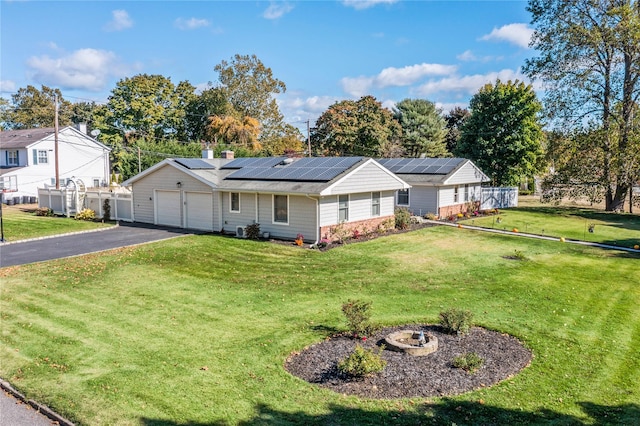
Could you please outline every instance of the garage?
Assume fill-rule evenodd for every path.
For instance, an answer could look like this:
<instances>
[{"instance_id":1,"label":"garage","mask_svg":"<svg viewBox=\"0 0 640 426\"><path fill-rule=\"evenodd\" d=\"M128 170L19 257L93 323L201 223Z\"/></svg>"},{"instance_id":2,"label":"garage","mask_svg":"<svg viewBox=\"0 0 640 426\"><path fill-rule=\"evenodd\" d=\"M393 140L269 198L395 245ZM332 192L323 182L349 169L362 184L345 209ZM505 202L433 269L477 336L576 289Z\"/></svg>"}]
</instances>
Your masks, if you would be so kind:
<instances>
[{"instance_id":1,"label":"garage","mask_svg":"<svg viewBox=\"0 0 640 426\"><path fill-rule=\"evenodd\" d=\"M155 223L158 225L162 225L178 227L182 227L180 195L180 191L155 190L155 210L156 214Z\"/></svg>"},{"instance_id":2,"label":"garage","mask_svg":"<svg viewBox=\"0 0 640 426\"><path fill-rule=\"evenodd\" d=\"M191 229L196 229L200 230L213 231L213 204L212 193L196 192L185 192L185 227Z\"/></svg>"}]
</instances>

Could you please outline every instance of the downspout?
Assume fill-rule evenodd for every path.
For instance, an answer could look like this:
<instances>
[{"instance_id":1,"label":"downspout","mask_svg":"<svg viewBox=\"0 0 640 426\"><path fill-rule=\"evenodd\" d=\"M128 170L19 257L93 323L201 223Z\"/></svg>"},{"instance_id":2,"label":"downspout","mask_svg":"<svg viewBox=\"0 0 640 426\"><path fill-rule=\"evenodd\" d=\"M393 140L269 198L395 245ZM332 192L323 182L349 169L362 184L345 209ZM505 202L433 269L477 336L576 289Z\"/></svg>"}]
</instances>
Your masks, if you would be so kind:
<instances>
[{"instance_id":1,"label":"downspout","mask_svg":"<svg viewBox=\"0 0 640 426\"><path fill-rule=\"evenodd\" d=\"M316 223L315 232L316 232L314 245L319 243L320 239L319 232L320 234L320 218L319 203L319 199L317 198L312 197L308 194L305 194L306 197L315 201L316 205Z\"/></svg>"},{"instance_id":2,"label":"downspout","mask_svg":"<svg viewBox=\"0 0 640 426\"><path fill-rule=\"evenodd\" d=\"M256 191L255 196L255 217L254 222L255 224L259 224L259 195Z\"/></svg>"}]
</instances>

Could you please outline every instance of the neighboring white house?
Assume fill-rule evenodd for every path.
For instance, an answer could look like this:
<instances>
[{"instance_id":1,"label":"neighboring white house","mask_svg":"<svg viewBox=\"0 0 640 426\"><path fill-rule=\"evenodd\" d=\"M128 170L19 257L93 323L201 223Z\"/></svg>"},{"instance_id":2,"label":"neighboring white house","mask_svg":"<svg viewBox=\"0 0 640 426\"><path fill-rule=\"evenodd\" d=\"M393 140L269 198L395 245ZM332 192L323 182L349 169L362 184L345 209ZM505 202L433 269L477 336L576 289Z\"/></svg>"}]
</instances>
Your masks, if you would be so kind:
<instances>
[{"instance_id":1,"label":"neighboring white house","mask_svg":"<svg viewBox=\"0 0 640 426\"><path fill-rule=\"evenodd\" d=\"M34 129L14 130L0 132L0 174L5 182L10 180L16 184L17 192L9 193L7 197L13 196L36 197L38 193L37 189L47 186L55 186L55 136L54 128L38 128ZM86 187L97 187L108 186L110 177L109 156L110 149L93 138L73 127L64 127L58 131L58 172L61 186L65 185L70 179L80 179Z\"/></svg>"},{"instance_id":2,"label":"neighboring white house","mask_svg":"<svg viewBox=\"0 0 640 426\"><path fill-rule=\"evenodd\" d=\"M261 231L281 239L294 239L301 233L306 241L313 242L325 238L332 239L338 228L347 232L373 230L384 222L394 218L394 196L396 191L409 188L408 184L371 158L354 157L291 158L285 157L214 159L167 159L122 183L132 189L135 221L242 235L246 226L258 223Z\"/></svg>"},{"instance_id":3,"label":"neighboring white house","mask_svg":"<svg viewBox=\"0 0 640 426\"><path fill-rule=\"evenodd\" d=\"M481 200L481 183L491 181L472 161L462 158L422 158L416 159L394 158L378 160L383 166L411 185L411 189L400 189L396 195L396 205L400 207L406 207L415 215L423 216L430 213L440 218L478 208Z\"/></svg>"}]
</instances>

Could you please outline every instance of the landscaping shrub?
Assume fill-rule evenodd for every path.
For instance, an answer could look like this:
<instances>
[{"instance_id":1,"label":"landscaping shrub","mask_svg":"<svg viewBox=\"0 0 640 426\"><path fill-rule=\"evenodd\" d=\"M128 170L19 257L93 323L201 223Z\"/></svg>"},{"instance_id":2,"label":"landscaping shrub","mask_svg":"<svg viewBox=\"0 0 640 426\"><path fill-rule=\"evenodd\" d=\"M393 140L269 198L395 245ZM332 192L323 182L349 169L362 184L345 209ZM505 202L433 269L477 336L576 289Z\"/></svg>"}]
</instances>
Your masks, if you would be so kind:
<instances>
[{"instance_id":1,"label":"landscaping shrub","mask_svg":"<svg viewBox=\"0 0 640 426\"><path fill-rule=\"evenodd\" d=\"M96 215L94 210L85 208L76 214L75 219L78 220L92 221L96 219Z\"/></svg>"},{"instance_id":2,"label":"landscaping shrub","mask_svg":"<svg viewBox=\"0 0 640 426\"><path fill-rule=\"evenodd\" d=\"M261 236L260 225L259 223L256 223L248 225L245 228L245 234L246 238L256 240L260 239Z\"/></svg>"},{"instance_id":3,"label":"landscaping shrub","mask_svg":"<svg viewBox=\"0 0 640 426\"><path fill-rule=\"evenodd\" d=\"M396 208L394 214L395 212L395 225L397 229L403 230L408 228L411 222L411 214L407 208Z\"/></svg>"},{"instance_id":4,"label":"landscaping shrub","mask_svg":"<svg viewBox=\"0 0 640 426\"><path fill-rule=\"evenodd\" d=\"M107 197L103 202L103 215L102 219L106 221L112 220L111 219L111 212L110 201Z\"/></svg>"},{"instance_id":5,"label":"landscaping shrub","mask_svg":"<svg viewBox=\"0 0 640 426\"><path fill-rule=\"evenodd\" d=\"M42 208L37 208L35 211L36 216L44 216L49 217L54 216L54 214L53 210L47 207L40 207Z\"/></svg>"},{"instance_id":6,"label":"landscaping shrub","mask_svg":"<svg viewBox=\"0 0 640 426\"><path fill-rule=\"evenodd\" d=\"M473 352L469 352L459 356L455 357L453 361L453 366L464 370L471 373L475 373L482 365L484 361L477 353Z\"/></svg>"},{"instance_id":7,"label":"landscaping shrub","mask_svg":"<svg viewBox=\"0 0 640 426\"><path fill-rule=\"evenodd\" d=\"M440 325L446 330L444 331L450 334L457 334L459 335L467 333L472 325L472 321L473 315L471 311L467 310L462 310L454 308L451 308L440 313Z\"/></svg>"},{"instance_id":8,"label":"landscaping shrub","mask_svg":"<svg viewBox=\"0 0 640 426\"><path fill-rule=\"evenodd\" d=\"M357 345L353 352L347 357L338 363L338 370L344 374L347 374L353 377L362 377L383 371L386 366L387 362L381 358L380 354L385 347L380 347L378 351L364 349L361 345Z\"/></svg>"},{"instance_id":9,"label":"landscaping shrub","mask_svg":"<svg viewBox=\"0 0 640 426\"><path fill-rule=\"evenodd\" d=\"M374 332L376 327L370 322L371 314L371 302L365 302L361 300L349 300L342 305L342 311L346 318L347 322L348 331L356 336L365 336Z\"/></svg>"}]
</instances>

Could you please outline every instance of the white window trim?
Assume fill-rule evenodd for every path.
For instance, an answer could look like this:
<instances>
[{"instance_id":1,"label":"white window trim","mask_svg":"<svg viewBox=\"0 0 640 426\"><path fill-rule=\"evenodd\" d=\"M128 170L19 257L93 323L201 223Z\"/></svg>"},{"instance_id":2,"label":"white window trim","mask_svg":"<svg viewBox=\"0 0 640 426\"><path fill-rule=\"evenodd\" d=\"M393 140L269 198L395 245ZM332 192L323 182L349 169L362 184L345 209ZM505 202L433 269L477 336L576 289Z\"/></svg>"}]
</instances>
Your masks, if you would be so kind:
<instances>
[{"instance_id":1,"label":"white window trim","mask_svg":"<svg viewBox=\"0 0 640 426\"><path fill-rule=\"evenodd\" d=\"M289 214L290 210L289 205L289 199L290 199L289 195L273 194L272 195L272 224L277 225L289 226L289 219L290 215ZM287 203L287 220L286 222L280 221L276 221L275 208L275 197L277 196L281 196L286 197Z\"/></svg>"},{"instance_id":2,"label":"white window trim","mask_svg":"<svg viewBox=\"0 0 640 426\"><path fill-rule=\"evenodd\" d=\"M49 162L49 158L48 151L46 150L37 150L38 164L48 164ZM46 161L43 161L43 157L44 159ZM42 156L40 155L43 154Z\"/></svg>"},{"instance_id":3,"label":"white window trim","mask_svg":"<svg viewBox=\"0 0 640 426\"><path fill-rule=\"evenodd\" d=\"M19 164L19 151L17 150L10 150L8 151L7 152L7 166L18 166ZM13 161L12 154L15 154L15 161Z\"/></svg>"},{"instance_id":4,"label":"white window trim","mask_svg":"<svg viewBox=\"0 0 640 426\"><path fill-rule=\"evenodd\" d=\"M241 196L239 192L230 192L229 195L229 212L232 213L241 213ZM233 194L238 194L238 208L237 210L233 210Z\"/></svg>"},{"instance_id":5,"label":"white window trim","mask_svg":"<svg viewBox=\"0 0 640 426\"><path fill-rule=\"evenodd\" d=\"M454 191L454 195L453 193L454 199L454 203L459 203L459 198L460 200L459 193L459 185L455 185L453 189Z\"/></svg>"},{"instance_id":6,"label":"white window trim","mask_svg":"<svg viewBox=\"0 0 640 426\"><path fill-rule=\"evenodd\" d=\"M396 204L399 206L410 206L410 202L411 192L409 188L405 189L407 190L398 190L396 194ZM406 191L407 195L407 202L406 204L402 203L399 202L399 196L401 191Z\"/></svg>"},{"instance_id":7,"label":"white window trim","mask_svg":"<svg viewBox=\"0 0 640 426\"><path fill-rule=\"evenodd\" d=\"M464 202L466 202L470 201L471 197L470 196L470 186L469 184L465 184L464 187Z\"/></svg>"},{"instance_id":8,"label":"white window trim","mask_svg":"<svg viewBox=\"0 0 640 426\"><path fill-rule=\"evenodd\" d=\"M348 222L349 220L350 200L350 195L348 194L337 195L338 221L339 222ZM340 203L340 197L343 197L341 196L345 196L347 197L346 208L346 218L341 220L340 215L340 210L341 212Z\"/></svg>"},{"instance_id":9,"label":"white window trim","mask_svg":"<svg viewBox=\"0 0 640 426\"><path fill-rule=\"evenodd\" d=\"M381 191L376 191L371 193L371 217L379 217L381 214L381 203L382 195ZM377 199L377 204L374 204L374 194L378 194ZM374 212L374 207L377 206L379 212L375 213Z\"/></svg>"}]
</instances>

